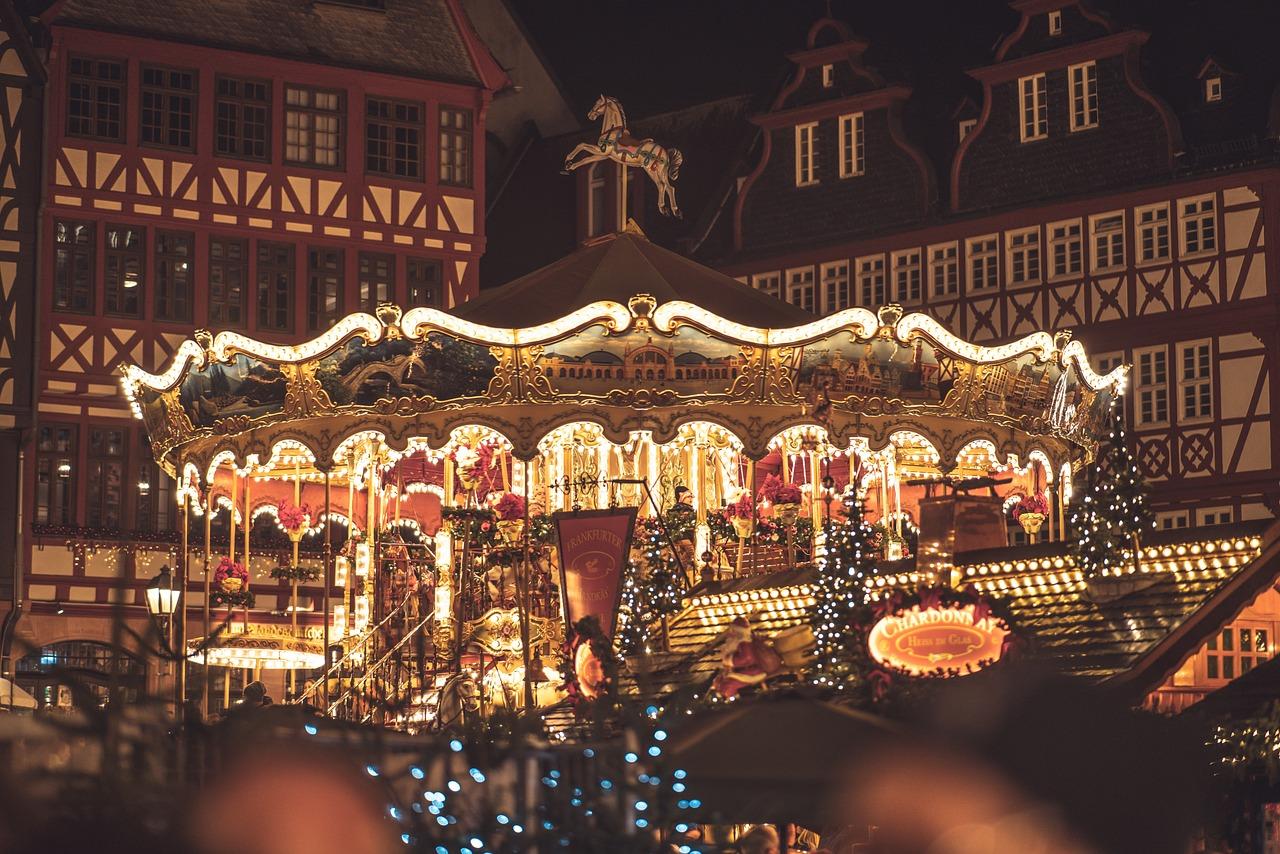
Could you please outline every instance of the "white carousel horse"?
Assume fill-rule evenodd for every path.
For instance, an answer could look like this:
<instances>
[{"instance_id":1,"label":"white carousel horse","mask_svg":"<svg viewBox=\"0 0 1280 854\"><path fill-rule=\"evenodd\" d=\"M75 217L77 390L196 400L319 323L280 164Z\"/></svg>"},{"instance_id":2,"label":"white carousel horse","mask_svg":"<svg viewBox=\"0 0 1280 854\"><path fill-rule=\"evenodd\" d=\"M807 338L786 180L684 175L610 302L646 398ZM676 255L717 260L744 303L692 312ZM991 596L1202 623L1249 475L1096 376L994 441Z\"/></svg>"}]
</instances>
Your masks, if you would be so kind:
<instances>
[{"instance_id":1,"label":"white carousel horse","mask_svg":"<svg viewBox=\"0 0 1280 854\"><path fill-rule=\"evenodd\" d=\"M439 690L435 723L435 729L444 730L457 725L464 725L480 708L480 687L469 674L463 673L449 678Z\"/></svg>"},{"instance_id":2,"label":"white carousel horse","mask_svg":"<svg viewBox=\"0 0 1280 854\"><path fill-rule=\"evenodd\" d=\"M624 167L638 167L653 180L658 191L658 210L681 219L682 215L676 202L674 184L678 177L683 158L679 149L664 147L651 139L640 140L632 136L627 129L625 113L617 100L608 96L600 95L588 115L589 120L602 119L601 134L596 144L580 143L566 156L564 167L566 173L587 164L608 159L619 163ZM574 160L584 152L587 156Z\"/></svg>"}]
</instances>

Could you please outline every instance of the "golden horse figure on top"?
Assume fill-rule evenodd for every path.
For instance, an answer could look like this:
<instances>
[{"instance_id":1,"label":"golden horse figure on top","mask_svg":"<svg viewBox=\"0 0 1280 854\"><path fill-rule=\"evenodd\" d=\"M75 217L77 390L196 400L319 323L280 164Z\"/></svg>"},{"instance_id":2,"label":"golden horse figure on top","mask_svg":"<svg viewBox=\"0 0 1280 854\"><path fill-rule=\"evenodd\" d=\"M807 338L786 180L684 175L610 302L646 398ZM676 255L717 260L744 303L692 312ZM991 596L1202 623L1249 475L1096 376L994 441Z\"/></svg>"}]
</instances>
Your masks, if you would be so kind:
<instances>
[{"instance_id":1,"label":"golden horse figure on top","mask_svg":"<svg viewBox=\"0 0 1280 854\"><path fill-rule=\"evenodd\" d=\"M589 120L602 119L601 132L597 144L580 143L565 157L564 170L566 174L586 164L608 159L627 167L639 168L653 180L658 191L658 210L681 219L682 215L676 202L674 184L678 177L683 158L679 149L665 147L651 139L638 139L629 133L624 112L618 100L609 96L600 95L588 115ZM584 152L587 156L575 160Z\"/></svg>"}]
</instances>

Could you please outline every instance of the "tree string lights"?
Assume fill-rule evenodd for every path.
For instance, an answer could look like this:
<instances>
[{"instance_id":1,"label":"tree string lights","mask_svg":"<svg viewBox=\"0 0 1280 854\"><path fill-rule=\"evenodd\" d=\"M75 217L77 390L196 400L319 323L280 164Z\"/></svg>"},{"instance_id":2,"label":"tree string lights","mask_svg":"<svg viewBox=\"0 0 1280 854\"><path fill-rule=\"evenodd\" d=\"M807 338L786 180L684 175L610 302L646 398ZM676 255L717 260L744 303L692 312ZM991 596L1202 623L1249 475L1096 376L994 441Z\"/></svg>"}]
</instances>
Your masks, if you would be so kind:
<instances>
[{"instance_id":1,"label":"tree string lights","mask_svg":"<svg viewBox=\"0 0 1280 854\"><path fill-rule=\"evenodd\" d=\"M1069 541L1069 546L1078 566L1088 578L1098 576L1131 560L1138 560L1141 533L1153 529L1154 522L1147 498L1144 479L1130 450L1122 412L1113 401L1111 432L1090 474L1089 482L1081 498L1071 509L1068 522L1074 535Z\"/></svg>"},{"instance_id":2,"label":"tree string lights","mask_svg":"<svg viewBox=\"0 0 1280 854\"><path fill-rule=\"evenodd\" d=\"M682 602L682 588L679 569L670 548L664 546L665 538L660 525L646 520L637 533L643 536L643 567L634 562L629 563L622 593L619 617L618 646L623 655L635 655L650 652L650 627L660 618L679 612Z\"/></svg>"},{"instance_id":3,"label":"tree string lights","mask_svg":"<svg viewBox=\"0 0 1280 854\"><path fill-rule=\"evenodd\" d=\"M872 568L873 554L872 545L873 527L863 519L863 507L852 489L845 494L843 501L847 512L844 520L829 520L824 526L824 548L816 563L815 601L809 618L815 641L814 662L810 672L810 681L817 686L842 692L855 680L856 670L852 664L856 645L865 643L865 639L851 631L852 617L866 599L864 583Z\"/></svg>"}]
</instances>

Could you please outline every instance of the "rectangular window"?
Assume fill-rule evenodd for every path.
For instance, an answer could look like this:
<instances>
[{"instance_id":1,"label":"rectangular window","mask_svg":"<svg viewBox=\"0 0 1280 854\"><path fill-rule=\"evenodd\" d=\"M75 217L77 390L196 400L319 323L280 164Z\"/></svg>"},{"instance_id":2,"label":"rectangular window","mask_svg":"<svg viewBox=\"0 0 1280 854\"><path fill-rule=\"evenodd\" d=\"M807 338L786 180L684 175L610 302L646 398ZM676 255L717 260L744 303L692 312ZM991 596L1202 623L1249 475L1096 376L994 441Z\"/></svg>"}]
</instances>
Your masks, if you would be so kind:
<instances>
[{"instance_id":1,"label":"rectangular window","mask_svg":"<svg viewBox=\"0 0 1280 854\"><path fill-rule=\"evenodd\" d=\"M1180 345L1179 401L1181 420L1193 420L1211 417L1212 407L1211 345L1208 341Z\"/></svg>"},{"instance_id":2,"label":"rectangular window","mask_svg":"<svg viewBox=\"0 0 1280 854\"><path fill-rule=\"evenodd\" d=\"M1038 282L1041 275L1039 230L1035 228L1008 233L1008 264L1011 284L1026 284Z\"/></svg>"},{"instance_id":3,"label":"rectangular window","mask_svg":"<svg viewBox=\"0 0 1280 854\"><path fill-rule=\"evenodd\" d=\"M1109 354L1098 354L1093 357L1094 369L1099 376L1105 376L1123 364L1123 354L1119 353L1111 353Z\"/></svg>"},{"instance_id":4,"label":"rectangular window","mask_svg":"<svg viewBox=\"0 0 1280 854\"><path fill-rule=\"evenodd\" d=\"M1226 626L1208 640L1203 651L1206 677L1210 680L1228 681L1246 673L1265 663L1273 656L1272 627L1270 623L1237 621Z\"/></svg>"},{"instance_id":5,"label":"rectangular window","mask_svg":"<svg viewBox=\"0 0 1280 854\"><path fill-rule=\"evenodd\" d=\"M121 226L108 224L105 230L104 263L104 309L107 314L132 317L141 316L144 240L143 229L133 226Z\"/></svg>"},{"instance_id":6,"label":"rectangular window","mask_svg":"<svg viewBox=\"0 0 1280 854\"><path fill-rule=\"evenodd\" d=\"M157 231L155 239L155 266L154 271L155 293L155 319L189 323L192 319L192 303L193 280L191 267L194 254L194 237L191 233L179 232Z\"/></svg>"},{"instance_id":7,"label":"rectangular window","mask_svg":"<svg viewBox=\"0 0 1280 854\"><path fill-rule=\"evenodd\" d=\"M89 430L89 439L85 522L88 527L118 530L123 527L123 511L125 500L126 443L128 432L121 428L94 427Z\"/></svg>"},{"instance_id":8,"label":"rectangular window","mask_svg":"<svg viewBox=\"0 0 1280 854\"><path fill-rule=\"evenodd\" d=\"M196 73L192 71L143 66L141 70L141 99L140 104L141 140L142 144L194 151L194 117L196 94Z\"/></svg>"},{"instance_id":9,"label":"rectangular window","mask_svg":"<svg viewBox=\"0 0 1280 854\"><path fill-rule=\"evenodd\" d=\"M969 240L967 246L969 279L968 286L971 291L995 289L999 282L999 263L998 238L993 235Z\"/></svg>"},{"instance_id":10,"label":"rectangular window","mask_svg":"<svg viewBox=\"0 0 1280 854\"><path fill-rule=\"evenodd\" d=\"M248 279L248 248L245 240L226 238L212 238L210 242L209 273L209 319L212 326L242 328L246 321L246 286Z\"/></svg>"},{"instance_id":11,"label":"rectangular window","mask_svg":"<svg viewBox=\"0 0 1280 854\"><path fill-rule=\"evenodd\" d=\"M152 462L146 461L135 467L137 482L131 486L136 490L134 529L142 531L166 531L175 529L176 504L173 498L173 481ZM141 444L141 456L145 459L150 458L150 447L144 434Z\"/></svg>"},{"instance_id":12,"label":"rectangular window","mask_svg":"<svg viewBox=\"0 0 1280 854\"><path fill-rule=\"evenodd\" d=\"M343 134L343 92L288 85L285 90L286 100L285 123L286 130L285 161L292 163L338 168L343 162L342 138Z\"/></svg>"},{"instance_id":13,"label":"rectangular window","mask_svg":"<svg viewBox=\"0 0 1280 854\"><path fill-rule=\"evenodd\" d=\"M257 252L257 281L258 329L289 332L292 328L292 303L296 271L295 264L294 245L259 241Z\"/></svg>"},{"instance_id":14,"label":"rectangular window","mask_svg":"<svg viewBox=\"0 0 1280 854\"><path fill-rule=\"evenodd\" d=\"M410 307L422 307L443 308L443 265L439 259L412 258L407 261L406 273L407 293L406 304Z\"/></svg>"},{"instance_id":15,"label":"rectangular window","mask_svg":"<svg viewBox=\"0 0 1280 854\"><path fill-rule=\"evenodd\" d=\"M1206 102L1214 102L1221 101L1222 97L1222 81L1220 77L1212 77L1205 80L1205 98Z\"/></svg>"},{"instance_id":16,"label":"rectangular window","mask_svg":"<svg viewBox=\"0 0 1280 854\"><path fill-rule=\"evenodd\" d=\"M1032 76L1020 78L1019 83L1021 121L1020 126L1021 138L1022 142L1046 138L1048 134L1047 119L1046 76L1043 72Z\"/></svg>"},{"instance_id":17,"label":"rectangular window","mask_svg":"<svg viewBox=\"0 0 1280 854\"><path fill-rule=\"evenodd\" d=\"M1135 382L1135 398L1137 402L1137 423L1143 425L1167 423L1169 419L1168 406L1168 385L1167 354L1165 348L1161 348L1136 352L1137 368Z\"/></svg>"},{"instance_id":18,"label":"rectangular window","mask_svg":"<svg viewBox=\"0 0 1280 854\"><path fill-rule=\"evenodd\" d=\"M834 83L834 64L824 64L822 67L822 84L823 88L831 88Z\"/></svg>"},{"instance_id":19,"label":"rectangular window","mask_svg":"<svg viewBox=\"0 0 1280 854\"><path fill-rule=\"evenodd\" d=\"M962 142L976 126L978 120L972 118L961 120L958 124L958 139Z\"/></svg>"},{"instance_id":20,"label":"rectangular window","mask_svg":"<svg viewBox=\"0 0 1280 854\"><path fill-rule=\"evenodd\" d=\"M825 311L831 313L848 308L851 304L849 265L848 261L839 261L821 264L821 286Z\"/></svg>"},{"instance_id":21,"label":"rectangular window","mask_svg":"<svg viewBox=\"0 0 1280 854\"><path fill-rule=\"evenodd\" d=\"M1091 241L1093 249L1093 269L1097 272L1114 270L1123 268L1125 264L1124 213L1115 213L1090 217Z\"/></svg>"},{"instance_id":22,"label":"rectangular window","mask_svg":"<svg viewBox=\"0 0 1280 854\"><path fill-rule=\"evenodd\" d=\"M1062 16L1060 10L1053 10L1048 13L1048 31L1050 35L1060 35L1062 32Z\"/></svg>"},{"instance_id":23,"label":"rectangular window","mask_svg":"<svg viewBox=\"0 0 1280 854\"><path fill-rule=\"evenodd\" d=\"M1098 123L1098 107L1096 69L1096 63L1089 62L1083 64L1070 66L1068 70L1071 92L1070 130L1074 132L1096 127Z\"/></svg>"},{"instance_id":24,"label":"rectangular window","mask_svg":"<svg viewBox=\"0 0 1280 854\"><path fill-rule=\"evenodd\" d=\"M1200 198L1178 200L1182 238L1182 255L1192 255L1216 251L1216 223L1215 200L1213 196L1205 196Z\"/></svg>"},{"instance_id":25,"label":"rectangular window","mask_svg":"<svg viewBox=\"0 0 1280 854\"><path fill-rule=\"evenodd\" d=\"M787 301L802 308L806 311L814 312L816 308L815 302L814 271L812 267L807 268L787 270Z\"/></svg>"},{"instance_id":26,"label":"rectangular window","mask_svg":"<svg viewBox=\"0 0 1280 854\"><path fill-rule=\"evenodd\" d=\"M81 313L92 313L94 309L93 290L94 244L95 227L92 223L57 220L55 224L55 255L54 310Z\"/></svg>"},{"instance_id":27,"label":"rectangular window","mask_svg":"<svg viewBox=\"0 0 1280 854\"><path fill-rule=\"evenodd\" d=\"M1136 210L1138 237L1140 248L1140 260L1144 262L1167 260L1170 256L1169 221L1169 211L1167 203Z\"/></svg>"},{"instance_id":28,"label":"rectangular window","mask_svg":"<svg viewBox=\"0 0 1280 854\"><path fill-rule=\"evenodd\" d=\"M1060 278L1079 275L1082 271L1082 228L1079 219L1068 222L1053 223L1049 227L1051 266L1051 274L1053 278Z\"/></svg>"},{"instance_id":29,"label":"rectangular window","mask_svg":"<svg viewBox=\"0 0 1280 854\"><path fill-rule=\"evenodd\" d=\"M472 186L472 111L450 107L441 107L439 117L440 124L439 179L442 184L468 187Z\"/></svg>"},{"instance_id":30,"label":"rectangular window","mask_svg":"<svg viewBox=\"0 0 1280 854\"><path fill-rule=\"evenodd\" d=\"M816 156L815 147L817 123L810 123L795 126L795 180L796 186L807 186L817 183L816 170Z\"/></svg>"},{"instance_id":31,"label":"rectangular window","mask_svg":"<svg viewBox=\"0 0 1280 854\"><path fill-rule=\"evenodd\" d=\"M77 457L77 426L45 423L40 426L37 439L35 522L43 524L72 525L75 519L75 469Z\"/></svg>"},{"instance_id":32,"label":"rectangular window","mask_svg":"<svg viewBox=\"0 0 1280 854\"><path fill-rule=\"evenodd\" d=\"M418 180L422 177L423 140L425 136L425 107L419 103L372 97L366 99L366 173Z\"/></svg>"},{"instance_id":33,"label":"rectangular window","mask_svg":"<svg viewBox=\"0 0 1280 854\"><path fill-rule=\"evenodd\" d=\"M757 274L752 277L752 285L754 288L777 298L781 298L781 274L777 272L771 272L772 273Z\"/></svg>"},{"instance_id":34,"label":"rectangular window","mask_svg":"<svg viewBox=\"0 0 1280 854\"><path fill-rule=\"evenodd\" d=\"M900 303L915 303L921 300L922 280L921 257L919 249L892 253L892 270L894 285L895 300Z\"/></svg>"},{"instance_id":35,"label":"rectangular window","mask_svg":"<svg viewBox=\"0 0 1280 854\"><path fill-rule=\"evenodd\" d=\"M1158 527L1162 530L1168 530L1183 529L1188 527L1188 515L1186 511L1166 511L1156 514L1156 522Z\"/></svg>"},{"instance_id":36,"label":"rectangular window","mask_svg":"<svg viewBox=\"0 0 1280 854\"><path fill-rule=\"evenodd\" d=\"M380 302L392 302L395 276L395 258L391 255L361 252L359 256L359 299L362 310L373 313Z\"/></svg>"},{"instance_id":37,"label":"rectangular window","mask_svg":"<svg viewBox=\"0 0 1280 854\"><path fill-rule=\"evenodd\" d=\"M854 114L841 116L839 120L839 141L840 177L845 178L864 174L865 168L864 124L862 112Z\"/></svg>"},{"instance_id":38,"label":"rectangular window","mask_svg":"<svg viewBox=\"0 0 1280 854\"><path fill-rule=\"evenodd\" d=\"M255 160L269 160L271 155L269 143L271 85L267 81L221 77L217 77L215 85L215 152L220 155Z\"/></svg>"},{"instance_id":39,"label":"rectangular window","mask_svg":"<svg viewBox=\"0 0 1280 854\"><path fill-rule=\"evenodd\" d=\"M958 292L958 246L955 242L944 245L929 247L929 275L932 295L936 297L955 296Z\"/></svg>"},{"instance_id":40,"label":"rectangular window","mask_svg":"<svg viewBox=\"0 0 1280 854\"><path fill-rule=\"evenodd\" d=\"M343 250L311 247L308 252L307 325L310 332L327 330L341 317L342 311L344 256Z\"/></svg>"},{"instance_id":41,"label":"rectangular window","mask_svg":"<svg viewBox=\"0 0 1280 854\"><path fill-rule=\"evenodd\" d=\"M857 269L860 304L873 310L887 302L884 255L880 255L867 258L858 259Z\"/></svg>"},{"instance_id":42,"label":"rectangular window","mask_svg":"<svg viewBox=\"0 0 1280 854\"><path fill-rule=\"evenodd\" d=\"M69 61L67 131L69 135L124 142L123 125L124 63L118 61L73 57Z\"/></svg>"}]
</instances>

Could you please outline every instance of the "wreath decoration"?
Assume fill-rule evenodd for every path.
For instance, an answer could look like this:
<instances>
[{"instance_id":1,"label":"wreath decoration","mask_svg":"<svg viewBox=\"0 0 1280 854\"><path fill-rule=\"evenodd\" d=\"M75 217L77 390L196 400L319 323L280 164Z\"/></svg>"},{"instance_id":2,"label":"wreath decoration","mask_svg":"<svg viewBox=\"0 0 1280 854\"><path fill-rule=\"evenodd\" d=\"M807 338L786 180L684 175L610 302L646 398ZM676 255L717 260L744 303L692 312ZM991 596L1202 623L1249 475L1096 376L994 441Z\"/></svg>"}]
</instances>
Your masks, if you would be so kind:
<instances>
[{"instance_id":1,"label":"wreath decoration","mask_svg":"<svg viewBox=\"0 0 1280 854\"><path fill-rule=\"evenodd\" d=\"M321 575L321 570L317 568L300 566L278 566L270 570L270 577L276 579L306 583L317 581Z\"/></svg>"}]
</instances>

